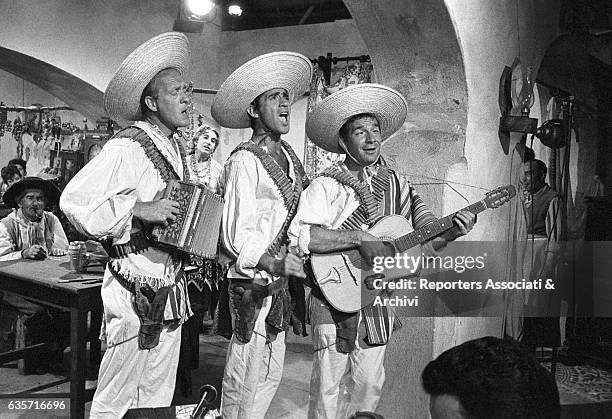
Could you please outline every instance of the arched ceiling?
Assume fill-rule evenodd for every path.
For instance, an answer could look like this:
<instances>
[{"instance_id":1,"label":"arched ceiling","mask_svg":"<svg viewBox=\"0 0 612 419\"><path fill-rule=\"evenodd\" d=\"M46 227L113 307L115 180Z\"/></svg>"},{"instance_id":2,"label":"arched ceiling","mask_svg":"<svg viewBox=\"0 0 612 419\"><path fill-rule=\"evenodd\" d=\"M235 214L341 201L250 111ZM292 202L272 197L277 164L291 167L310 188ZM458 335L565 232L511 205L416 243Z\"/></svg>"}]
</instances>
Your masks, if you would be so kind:
<instances>
[{"instance_id":1,"label":"arched ceiling","mask_svg":"<svg viewBox=\"0 0 612 419\"><path fill-rule=\"evenodd\" d=\"M103 105L103 92L77 77L57 67L32 57L4 47L0 47L0 69L6 71L31 83L50 93L89 119L95 121L106 114Z\"/></svg>"}]
</instances>

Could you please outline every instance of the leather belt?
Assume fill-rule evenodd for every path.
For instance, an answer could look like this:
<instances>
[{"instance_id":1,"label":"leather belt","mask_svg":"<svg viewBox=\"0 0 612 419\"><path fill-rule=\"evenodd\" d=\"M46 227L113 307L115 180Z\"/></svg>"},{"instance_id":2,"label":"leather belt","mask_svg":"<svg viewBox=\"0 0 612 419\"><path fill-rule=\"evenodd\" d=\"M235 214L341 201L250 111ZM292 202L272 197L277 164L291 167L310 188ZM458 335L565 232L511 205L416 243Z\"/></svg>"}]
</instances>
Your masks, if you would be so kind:
<instances>
[{"instance_id":1,"label":"leather belt","mask_svg":"<svg viewBox=\"0 0 612 419\"><path fill-rule=\"evenodd\" d=\"M112 245L112 239L103 241L101 243L104 249L110 258L124 258L133 253L138 254L148 249L152 244L144 232L139 231L131 234L130 239L127 243Z\"/></svg>"}]
</instances>

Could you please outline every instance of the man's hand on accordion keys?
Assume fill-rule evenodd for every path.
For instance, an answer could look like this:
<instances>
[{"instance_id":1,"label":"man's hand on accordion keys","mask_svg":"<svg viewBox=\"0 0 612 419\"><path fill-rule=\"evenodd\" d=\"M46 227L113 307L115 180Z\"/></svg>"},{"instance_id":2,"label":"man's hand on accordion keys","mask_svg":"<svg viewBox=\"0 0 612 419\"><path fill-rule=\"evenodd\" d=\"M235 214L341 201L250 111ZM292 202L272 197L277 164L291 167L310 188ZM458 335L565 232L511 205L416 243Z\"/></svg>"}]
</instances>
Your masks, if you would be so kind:
<instances>
[{"instance_id":1,"label":"man's hand on accordion keys","mask_svg":"<svg viewBox=\"0 0 612 419\"><path fill-rule=\"evenodd\" d=\"M180 209L179 204L175 201L164 199L159 199L161 200L146 202L136 202L133 211L133 215L146 223L165 226L166 227L176 220L176 216L180 213Z\"/></svg>"}]
</instances>

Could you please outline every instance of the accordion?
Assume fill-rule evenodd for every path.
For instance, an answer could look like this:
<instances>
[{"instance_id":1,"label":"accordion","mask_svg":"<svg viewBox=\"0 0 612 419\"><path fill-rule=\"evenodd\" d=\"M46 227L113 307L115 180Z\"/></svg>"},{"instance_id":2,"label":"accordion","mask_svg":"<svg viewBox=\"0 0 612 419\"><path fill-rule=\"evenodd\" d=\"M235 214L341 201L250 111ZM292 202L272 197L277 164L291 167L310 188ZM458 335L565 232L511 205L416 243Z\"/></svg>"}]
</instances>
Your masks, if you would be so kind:
<instances>
[{"instance_id":1,"label":"accordion","mask_svg":"<svg viewBox=\"0 0 612 419\"><path fill-rule=\"evenodd\" d=\"M176 180L170 180L164 193L163 198L175 201L180 205L180 211L175 221L167 227L156 226L152 232L153 239L159 244L173 247L187 253L210 259L216 257L224 201L222 197L210 191L202 185Z\"/></svg>"}]
</instances>

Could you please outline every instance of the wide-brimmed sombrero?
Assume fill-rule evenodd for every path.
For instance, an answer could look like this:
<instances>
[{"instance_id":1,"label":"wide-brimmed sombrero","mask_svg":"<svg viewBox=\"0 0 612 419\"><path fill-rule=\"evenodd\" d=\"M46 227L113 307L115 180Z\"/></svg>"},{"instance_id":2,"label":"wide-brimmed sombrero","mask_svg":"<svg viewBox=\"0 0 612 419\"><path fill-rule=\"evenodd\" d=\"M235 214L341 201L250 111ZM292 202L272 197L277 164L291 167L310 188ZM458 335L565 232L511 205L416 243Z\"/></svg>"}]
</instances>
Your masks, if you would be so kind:
<instances>
[{"instance_id":1,"label":"wide-brimmed sombrero","mask_svg":"<svg viewBox=\"0 0 612 419\"><path fill-rule=\"evenodd\" d=\"M170 68L177 69L181 74L185 74L189 59L190 52L187 38L184 34L176 32L167 32L154 37L137 47L122 63L111 80L104 94L104 106L111 119L133 121L143 118L140 106L140 98L146 86L156 74L165 69Z\"/></svg>"},{"instance_id":2,"label":"wide-brimmed sombrero","mask_svg":"<svg viewBox=\"0 0 612 419\"><path fill-rule=\"evenodd\" d=\"M46 198L47 204L51 205L56 204L59 200L61 192L52 182L36 177L26 177L21 180L13 184L7 189L2 198L5 204L9 207L15 208L19 206L17 200L26 190L33 189L37 189L42 190Z\"/></svg>"},{"instance_id":3,"label":"wide-brimmed sombrero","mask_svg":"<svg viewBox=\"0 0 612 419\"><path fill-rule=\"evenodd\" d=\"M227 128L250 128L250 121L247 110L252 101L264 92L276 88L285 88L288 92L292 104L301 95L309 89L312 75L312 64L308 58L300 54L292 52L275 52L259 56L247 62L234 71L224 82L215 96L211 110L211 114L218 124Z\"/></svg>"},{"instance_id":4,"label":"wide-brimmed sombrero","mask_svg":"<svg viewBox=\"0 0 612 419\"><path fill-rule=\"evenodd\" d=\"M306 131L308 138L318 146L328 151L341 154L345 153L339 146L339 131L346 121L355 115L367 113L375 116L378 120L383 141L387 139L401 127L405 121L407 114L407 104L403 96L394 89L379 84L369 83L351 85L330 95L314 106L311 113L307 116Z\"/></svg>"}]
</instances>

